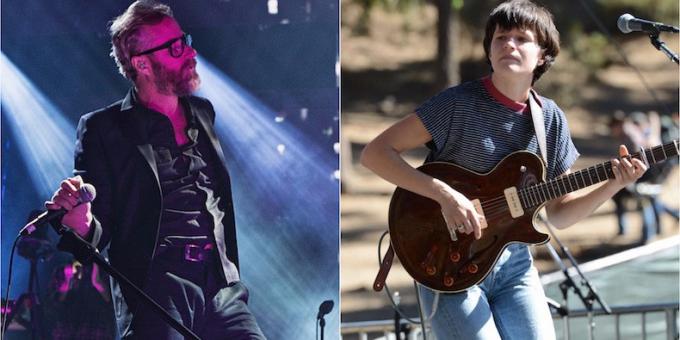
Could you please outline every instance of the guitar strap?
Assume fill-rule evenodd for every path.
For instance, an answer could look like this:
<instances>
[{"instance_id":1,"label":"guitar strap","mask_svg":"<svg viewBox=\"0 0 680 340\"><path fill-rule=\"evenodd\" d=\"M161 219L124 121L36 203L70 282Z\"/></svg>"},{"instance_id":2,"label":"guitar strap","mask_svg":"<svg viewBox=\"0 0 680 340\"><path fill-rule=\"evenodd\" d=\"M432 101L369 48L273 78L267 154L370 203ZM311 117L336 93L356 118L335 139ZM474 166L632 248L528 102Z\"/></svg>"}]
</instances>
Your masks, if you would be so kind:
<instances>
[{"instance_id":1,"label":"guitar strap","mask_svg":"<svg viewBox=\"0 0 680 340\"><path fill-rule=\"evenodd\" d=\"M538 103L536 98L537 94L532 90L530 90L529 102L531 114L539 148L546 167L548 162L547 153L546 140L544 119L544 115L541 107Z\"/></svg>"},{"instance_id":2,"label":"guitar strap","mask_svg":"<svg viewBox=\"0 0 680 340\"><path fill-rule=\"evenodd\" d=\"M394 250L390 244L381 264L377 275L374 281L373 288L376 292L380 291L384 288L386 279L389 272L391 268L394 257Z\"/></svg>"}]
</instances>

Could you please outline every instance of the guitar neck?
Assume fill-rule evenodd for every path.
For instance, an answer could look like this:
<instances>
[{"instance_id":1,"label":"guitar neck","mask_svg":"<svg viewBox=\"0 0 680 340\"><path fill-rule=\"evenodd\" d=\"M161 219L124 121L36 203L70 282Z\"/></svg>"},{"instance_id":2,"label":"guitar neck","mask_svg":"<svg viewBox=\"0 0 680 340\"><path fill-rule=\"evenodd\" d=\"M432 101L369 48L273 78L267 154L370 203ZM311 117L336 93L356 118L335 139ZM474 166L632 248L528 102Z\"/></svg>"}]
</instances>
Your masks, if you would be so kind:
<instances>
[{"instance_id":1,"label":"guitar neck","mask_svg":"<svg viewBox=\"0 0 680 340\"><path fill-rule=\"evenodd\" d=\"M551 180L526 187L518 192L520 198L523 206L527 208L535 207L548 201L566 194L601 182L615 177L612 168L611 161L607 161ZM677 140L661 145L645 149L630 155L631 158L636 158L648 165L657 163L679 154L679 145Z\"/></svg>"}]
</instances>

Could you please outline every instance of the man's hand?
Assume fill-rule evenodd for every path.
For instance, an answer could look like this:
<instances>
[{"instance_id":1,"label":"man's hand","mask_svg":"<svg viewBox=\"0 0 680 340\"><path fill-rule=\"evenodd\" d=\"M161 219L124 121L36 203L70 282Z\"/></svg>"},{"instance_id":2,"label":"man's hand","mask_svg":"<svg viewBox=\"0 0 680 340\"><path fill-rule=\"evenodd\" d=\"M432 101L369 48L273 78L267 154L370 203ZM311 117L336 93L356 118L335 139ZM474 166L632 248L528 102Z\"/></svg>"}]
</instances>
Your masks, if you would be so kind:
<instances>
[{"instance_id":1,"label":"man's hand","mask_svg":"<svg viewBox=\"0 0 680 340\"><path fill-rule=\"evenodd\" d=\"M625 157L629 155L627 148L623 145L619 145L619 154L622 160L614 159L611 160L612 166L612 170L616 178L610 180L610 182L620 188L622 188L637 181L644 173L647 169L647 167L643 162L638 159L630 158Z\"/></svg>"},{"instance_id":2,"label":"man's hand","mask_svg":"<svg viewBox=\"0 0 680 340\"><path fill-rule=\"evenodd\" d=\"M57 210L62 208L68 211L61 220L62 224L72 229L82 237L84 237L88 234L92 220L91 205L89 202L78 205L80 193L79 190L84 183L79 175L62 181L60 185L60 189L56 191L50 201L45 202L46 208L50 210Z\"/></svg>"}]
</instances>

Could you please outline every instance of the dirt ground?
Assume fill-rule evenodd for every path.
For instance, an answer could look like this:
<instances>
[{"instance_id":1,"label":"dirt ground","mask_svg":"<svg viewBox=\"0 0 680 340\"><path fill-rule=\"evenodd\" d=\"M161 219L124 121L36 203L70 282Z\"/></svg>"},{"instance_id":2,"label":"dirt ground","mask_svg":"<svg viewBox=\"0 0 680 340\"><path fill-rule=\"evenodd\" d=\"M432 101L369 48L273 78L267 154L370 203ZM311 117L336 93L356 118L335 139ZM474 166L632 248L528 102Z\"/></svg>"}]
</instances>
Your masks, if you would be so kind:
<instances>
[{"instance_id":1,"label":"dirt ground","mask_svg":"<svg viewBox=\"0 0 680 340\"><path fill-rule=\"evenodd\" d=\"M434 77L431 66L436 44L432 28L435 14L432 8L427 7L408 18L383 11L372 12L368 35L354 34L352 26L360 14L355 6L346 6L343 0L342 23L342 179L343 191L341 199L341 309L343 322L388 319L394 316L384 292L375 294L371 288L377 269L377 247L380 236L387 228L387 210L393 186L383 181L358 164L358 156L363 146L380 132L438 90L430 85ZM646 89L644 83L653 90L658 100L677 116L678 104L678 68L649 44L648 39L643 36L623 43L621 51L627 55L631 64L637 67L644 80L640 79L636 71L622 63L616 63L593 74L583 75L577 63L573 62L567 52L563 53L555 66L538 85L539 92L555 99L565 109L574 141L582 155L574 168L579 169L607 160L616 152L617 141L609 136L607 122L615 110L664 110ZM617 237L616 219L613 213L613 203L609 200L590 217L568 229L559 231L557 235L581 262L617 252L637 245L641 234L641 219L634 203L629 206L629 233ZM396 261L387 281L393 291L399 291L403 307L412 315L416 314L412 280ZM677 168L663 185L661 200L676 210L680 205L680 175ZM549 257L545 245L534 248L537 266L542 273L555 270L556 266ZM483 52L480 45L463 40L459 49L464 58L479 57ZM679 233L679 222L666 214L662 220L662 238ZM421 164L425 150L417 150L406 155L412 165ZM678 40L668 36L666 42L671 50L678 51ZM579 100L562 104L558 98L571 98L576 95ZM570 93L559 92L564 88L569 88ZM388 244L384 241L383 252Z\"/></svg>"}]
</instances>

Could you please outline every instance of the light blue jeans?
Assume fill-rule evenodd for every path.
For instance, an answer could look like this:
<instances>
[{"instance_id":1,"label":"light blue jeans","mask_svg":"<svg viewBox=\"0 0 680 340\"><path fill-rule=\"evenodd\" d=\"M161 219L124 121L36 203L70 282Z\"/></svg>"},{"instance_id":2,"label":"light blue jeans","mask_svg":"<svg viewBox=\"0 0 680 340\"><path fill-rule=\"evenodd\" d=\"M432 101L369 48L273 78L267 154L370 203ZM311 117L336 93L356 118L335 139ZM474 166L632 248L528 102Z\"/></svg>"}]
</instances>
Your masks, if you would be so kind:
<instances>
[{"instance_id":1,"label":"light blue jeans","mask_svg":"<svg viewBox=\"0 0 680 340\"><path fill-rule=\"evenodd\" d=\"M438 294L438 299L435 313L431 321L433 331L438 340L457 339L471 340L475 339L484 340L494 339L515 340L546 340L555 339L554 327L543 289L527 246L513 243L503 252L493 270L481 284L474 286L462 293L437 293L425 287L420 286L420 293L427 317L431 315L434 301Z\"/></svg>"}]
</instances>

